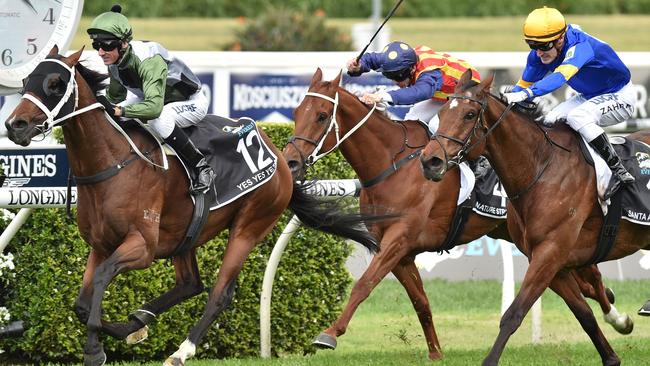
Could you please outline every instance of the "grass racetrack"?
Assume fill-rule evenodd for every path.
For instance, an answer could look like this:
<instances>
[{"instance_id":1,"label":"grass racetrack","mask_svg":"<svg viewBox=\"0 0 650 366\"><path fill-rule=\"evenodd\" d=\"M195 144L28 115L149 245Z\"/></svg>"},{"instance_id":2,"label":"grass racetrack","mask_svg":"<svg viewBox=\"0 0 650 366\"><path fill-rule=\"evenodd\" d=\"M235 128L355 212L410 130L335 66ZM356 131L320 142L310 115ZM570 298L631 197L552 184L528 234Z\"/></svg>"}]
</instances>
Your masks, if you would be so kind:
<instances>
[{"instance_id":1,"label":"grass racetrack","mask_svg":"<svg viewBox=\"0 0 650 366\"><path fill-rule=\"evenodd\" d=\"M413 365L452 365L456 366L479 365L488 352L498 332L501 284L496 281L449 282L441 280L426 280L425 286L431 304L436 330L446 357L441 361L431 362L427 357L428 353L418 320L404 291L397 281L387 280L381 283L366 302L362 303L352 320L346 334L338 338L338 348L334 350L319 350L313 355L286 355L271 359L252 358L218 360L218 366L293 366L306 365L331 366L392 365L396 366ZM499 365L526 366L530 365L541 366L569 365L574 366L595 366L602 365L597 351L561 299L548 289L542 299L542 333L541 344L531 345L531 318L527 316L522 326L511 338ZM650 280L631 281L609 281L605 283L616 292L616 304L619 311L629 313L635 319L635 328L631 335L624 336L619 334L603 321L599 306L593 300L589 302L604 333L621 359L623 365L650 365L650 318L637 317L636 312L650 295ZM215 365L216 360L189 359L187 366L206 366ZM146 365L159 365L164 360L152 360ZM260 337L256 333L250 337Z\"/></svg>"}]
</instances>

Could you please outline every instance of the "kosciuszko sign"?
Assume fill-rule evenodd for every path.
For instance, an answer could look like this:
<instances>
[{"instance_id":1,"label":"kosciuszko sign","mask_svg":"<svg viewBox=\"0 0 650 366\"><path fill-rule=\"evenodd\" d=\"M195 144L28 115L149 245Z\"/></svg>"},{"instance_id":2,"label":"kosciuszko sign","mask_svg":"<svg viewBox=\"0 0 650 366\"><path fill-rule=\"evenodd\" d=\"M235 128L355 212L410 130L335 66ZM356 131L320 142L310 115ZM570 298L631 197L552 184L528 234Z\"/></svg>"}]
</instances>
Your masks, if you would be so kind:
<instances>
[{"instance_id":1,"label":"kosciuszko sign","mask_svg":"<svg viewBox=\"0 0 650 366\"><path fill-rule=\"evenodd\" d=\"M69 166L64 146L52 146L50 147L5 149L0 150L0 164L3 168L6 178L0 190L0 207L65 207L67 196L66 189ZM76 204L76 190L73 186L71 197L71 204Z\"/></svg>"}]
</instances>

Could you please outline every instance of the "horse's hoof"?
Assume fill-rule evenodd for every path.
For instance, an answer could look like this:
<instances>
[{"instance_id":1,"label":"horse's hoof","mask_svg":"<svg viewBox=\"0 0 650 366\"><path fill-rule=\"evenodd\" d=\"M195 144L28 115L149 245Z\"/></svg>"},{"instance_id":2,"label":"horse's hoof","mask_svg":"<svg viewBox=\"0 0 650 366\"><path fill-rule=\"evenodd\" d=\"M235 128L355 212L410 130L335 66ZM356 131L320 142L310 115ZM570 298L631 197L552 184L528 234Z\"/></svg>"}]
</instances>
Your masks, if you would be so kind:
<instances>
[{"instance_id":1,"label":"horse's hoof","mask_svg":"<svg viewBox=\"0 0 650 366\"><path fill-rule=\"evenodd\" d=\"M179 358L175 357L170 357L164 362L163 366L184 366L184 362Z\"/></svg>"},{"instance_id":2,"label":"horse's hoof","mask_svg":"<svg viewBox=\"0 0 650 366\"><path fill-rule=\"evenodd\" d=\"M320 348L332 349L336 349L337 343L336 338L326 333L322 332L313 340L312 344Z\"/></svg>"},{"instance_id":3,"label":"horse's hoof","mask_svg":"<svg viewBox=\"0 0 650 366\"><path fill-rule=\"evenodd\" d=\"M148 329L149 329L147 325L145 325L145 326L127 336L126 341L127 344L132 345L139 343L147 339L148 337Z\"/></svg>"},{"instance_id":4,"label":"horse's hoof","mask_svg":"<svg viewBox=\"0 0 650 366\"><path fill-rule=\"evenodd\" d=\"M615 295L612 289L608 288L606 288L605 291L606 296L610 304L614 304L615 302Z\"/></svg>"},{"instance_id":5,"label":"horse's hoof","mask_svg":"<svg viewBox=\"0 0 650 366\"><path fill-rule=\"evenodd\" d=\"M648 300L638 311L638 315L643 316L650 316L650 300Z\"/></svg>"},{"instance_id":6,"label":"horse's hoof","mask_svg":"<svg viewBox=\"0 0 650 366\"><path fill-rule=\"evenodd\" d=\"M634 327L634 322L632 318L626 314L625 313L625 318L624 325L620 328L615 328L619 333L625 335L629 334L633 331Z\"/></svg>"},{"instance_id":7,"label":"horse's hoof","mask_svg":"<svg viewBox=\"0 0 650 366\"><path fill-rule=\"evenodd\" d=\"M102 349L101 351L97 353L92 355L86 354L84 352L83 360L84 358L84 366L102 366L105 364L106 360L106 355L105 353Z\"/></svg>"}]
</instances>

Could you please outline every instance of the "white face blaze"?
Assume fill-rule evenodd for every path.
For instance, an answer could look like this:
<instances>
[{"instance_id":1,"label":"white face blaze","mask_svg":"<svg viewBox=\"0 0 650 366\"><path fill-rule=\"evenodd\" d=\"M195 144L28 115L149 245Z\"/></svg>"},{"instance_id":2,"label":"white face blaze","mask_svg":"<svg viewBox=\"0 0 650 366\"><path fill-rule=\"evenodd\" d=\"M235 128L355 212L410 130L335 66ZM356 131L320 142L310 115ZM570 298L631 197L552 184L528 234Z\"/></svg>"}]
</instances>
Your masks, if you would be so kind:
<instances>
[{"instance_id":1,"label":"white face blaze","mask_svg":"<svg viewBox=\"0 0 650 366\"><path fill-rule=\"evenodd\" d=\"M459 105L457 104L459 104L457 99L453 99L450 103L449 108L450 110L453 109Z\"/></svg>"}]
</instances>

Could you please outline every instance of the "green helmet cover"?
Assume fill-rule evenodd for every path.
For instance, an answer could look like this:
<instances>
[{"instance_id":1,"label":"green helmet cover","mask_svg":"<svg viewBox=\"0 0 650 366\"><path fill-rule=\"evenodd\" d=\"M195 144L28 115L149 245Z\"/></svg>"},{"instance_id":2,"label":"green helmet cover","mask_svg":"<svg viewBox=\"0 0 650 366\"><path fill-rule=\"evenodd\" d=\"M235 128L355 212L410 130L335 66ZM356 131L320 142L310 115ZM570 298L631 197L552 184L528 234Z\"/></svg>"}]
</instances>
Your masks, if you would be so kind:
<instances>
[{"instance_id":1,"label":"green helmet cover","mask_svg":"<svg viewBox=\"0 0 650 366\"><path fill-rule=\"evenodd\" d=\"M111 35L118 39L129 42L132 38L132 29L126 17L120 13L110 11L101 14L94 19L87 31L92 39L110 37Z\"/></svg>"}]
</instances>

